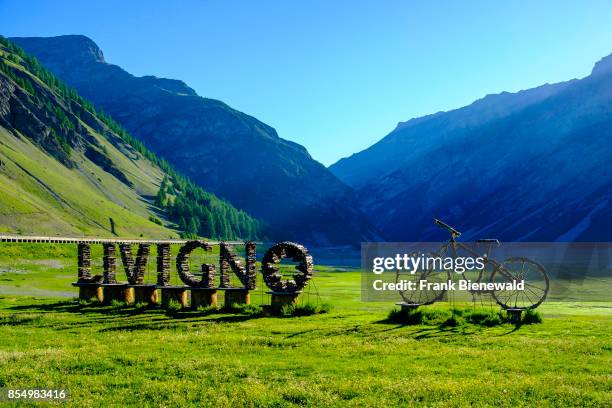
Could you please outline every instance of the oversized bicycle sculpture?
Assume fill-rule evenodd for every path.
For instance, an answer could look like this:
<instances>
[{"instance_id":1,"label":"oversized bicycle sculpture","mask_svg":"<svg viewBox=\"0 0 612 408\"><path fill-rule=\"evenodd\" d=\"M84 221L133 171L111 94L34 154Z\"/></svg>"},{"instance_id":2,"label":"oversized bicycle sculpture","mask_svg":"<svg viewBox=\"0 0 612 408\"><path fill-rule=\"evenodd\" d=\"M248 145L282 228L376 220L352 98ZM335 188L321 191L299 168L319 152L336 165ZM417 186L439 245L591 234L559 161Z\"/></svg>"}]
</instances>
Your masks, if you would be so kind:
<instances>
[{"instance_id":1,"label":"oversized bicycle sculpture","mask_svg":"<svg viewBox=\"0 0 612 408\"><path fill-rule=\"evenodd\" d=\"M448 257L457 258L460 251L464 251L471 256L484 258L485 268L475 272L478 275L469 280L479 284L489 274L489 282L503 282L524 281L524 290L468 290L473 296L490 294L495 301L505 310L512 311L521 311L538 307L546 298L549 290L549 276L541 264L524 257L510 257L500 263L490 257L492 246L500 246L498 239L480 239L475 242L488 245L488 250L484 255L456 240L462 234L454 228L438 219L433 220L440 227L448 230L451 236L438 250L430 255L436 257ZM412 279L417 283L422 280L429 282L444 282L453 280L451 273L458 275L463 279L467 279L465 272L461 273L447 270L434 270L433 265L425 270L411 274L405 271L398 271L396 275L396 282ZM443 289L428 289L419 290L416 284L417 290L409 290L399 291L406 305L415 306L429 305L437 301L442 300L447 290Z\"/></svg>"}]
</instances>

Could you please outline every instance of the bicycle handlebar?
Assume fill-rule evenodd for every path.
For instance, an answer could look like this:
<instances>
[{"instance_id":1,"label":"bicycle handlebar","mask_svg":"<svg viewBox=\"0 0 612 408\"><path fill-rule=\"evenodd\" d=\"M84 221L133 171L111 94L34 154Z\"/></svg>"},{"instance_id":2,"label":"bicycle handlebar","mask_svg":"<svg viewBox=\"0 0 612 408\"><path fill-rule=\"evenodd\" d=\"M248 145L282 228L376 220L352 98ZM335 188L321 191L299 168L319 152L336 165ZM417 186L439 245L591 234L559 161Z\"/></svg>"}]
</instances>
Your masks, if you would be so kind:
<instances>
[{"instance_id":1,"label":"bicycle handlebar","mask_svg":"<svg viewBox=\"0 0 612 408\"><path fill-rule=\"evenodd\" d=\"M461 233L449 225L438 219L434 218L434 222L439 226L448 230L450 233L456 237L458 237L462 234Z\"/></svg>"}]
</instances>

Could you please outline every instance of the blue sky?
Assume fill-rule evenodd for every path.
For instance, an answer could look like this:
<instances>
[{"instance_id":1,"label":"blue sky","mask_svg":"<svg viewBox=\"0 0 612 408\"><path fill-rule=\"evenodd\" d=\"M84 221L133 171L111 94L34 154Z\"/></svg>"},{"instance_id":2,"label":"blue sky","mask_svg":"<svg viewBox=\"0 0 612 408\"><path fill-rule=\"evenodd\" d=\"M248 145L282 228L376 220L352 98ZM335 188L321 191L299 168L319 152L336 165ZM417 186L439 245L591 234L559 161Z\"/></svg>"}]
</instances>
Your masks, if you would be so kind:
<instances>
[{"instance_id":1,"label":"blue sky","mask_svg":"<svg viewBox=\"0 0 612 408\"><path fill-rule=\"evenodd\" d=\"M369 146L391 131L398 122L433 112L461 107L489 93L513 91L587 75L596 61L612 52L612 1L426 1L265 1L127 1L82 2L72 1L0 1L0 34L7 36L48 36L66 34L84 34L94 39L104 51L106 59L137 75L149 74L183 80L201 95L218 99L275 127L280 136L305 145L313 157L326 165Z\"/></svg>"}]
</instances>

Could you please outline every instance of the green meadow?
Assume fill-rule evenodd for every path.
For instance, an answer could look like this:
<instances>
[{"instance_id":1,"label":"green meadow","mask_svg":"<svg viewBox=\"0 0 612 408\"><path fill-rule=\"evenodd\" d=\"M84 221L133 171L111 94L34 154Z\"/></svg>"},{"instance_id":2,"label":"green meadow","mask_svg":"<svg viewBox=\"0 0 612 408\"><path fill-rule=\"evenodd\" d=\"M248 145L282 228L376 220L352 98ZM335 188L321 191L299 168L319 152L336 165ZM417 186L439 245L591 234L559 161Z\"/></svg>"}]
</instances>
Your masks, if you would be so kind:
<instances>
[{"instance_id":1,"label":"green meadow","mask_svg":"<svg viewBox=\"0 0 612 408\"><path fill-rule=\"evenodd\" d=\"M70 391L66 406L251 406L274 407L309 406L560 406L612 406L612 302L546 302L540 309L543 323L517 326L508 323L490 327L468 324L454 326L394 323L388 319L393 303L361 303L361 280L359 271L337 271L331 267L320 267L299 302L333 305L329 313L298 317L267 317L242 311L229 313L208 310L168 313L163 310L78 303L73 298L77 292L69 284L76 279L76 248L71 245L25 245L3 244L0 251L0 388L61 388ZM261 283L251 297L254 304L267 304L269 299ZM610 282L600 280L583 284L586 291L601 292ZM468 309L475 307L471 302L429 306L444 313L450 306ZM194 256L193 267L216 254ZM478 307L497 311L495 305L478 303ZM119 261L118 277L122 277Z\"/></svg>"}]
</instances>

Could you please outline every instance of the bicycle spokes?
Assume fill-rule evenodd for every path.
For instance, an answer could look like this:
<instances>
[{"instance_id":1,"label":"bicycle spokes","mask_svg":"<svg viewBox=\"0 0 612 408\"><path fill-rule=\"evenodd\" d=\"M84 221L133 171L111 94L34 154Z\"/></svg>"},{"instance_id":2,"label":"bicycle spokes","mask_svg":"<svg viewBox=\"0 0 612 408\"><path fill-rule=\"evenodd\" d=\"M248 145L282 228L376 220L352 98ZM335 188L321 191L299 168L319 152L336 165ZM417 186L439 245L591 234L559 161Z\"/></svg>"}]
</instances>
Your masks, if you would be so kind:
<instances>
[{"instance_id":1,"label":"bicycle spokes","mask_svg":"<svg viewBox=\"0 0 612 408\"><path fill-rule=\"evenodd\" d=\"M491 278L492 282L497 283L524 282L524 289L498 290L494 291L493 295L496 301L505 309L525 309L534 308L541 304L546 298L549 288L549 281L546 273L541 265L529 259L520 257L506 259L494 272Z\"/></svg>"}]
</instances>

